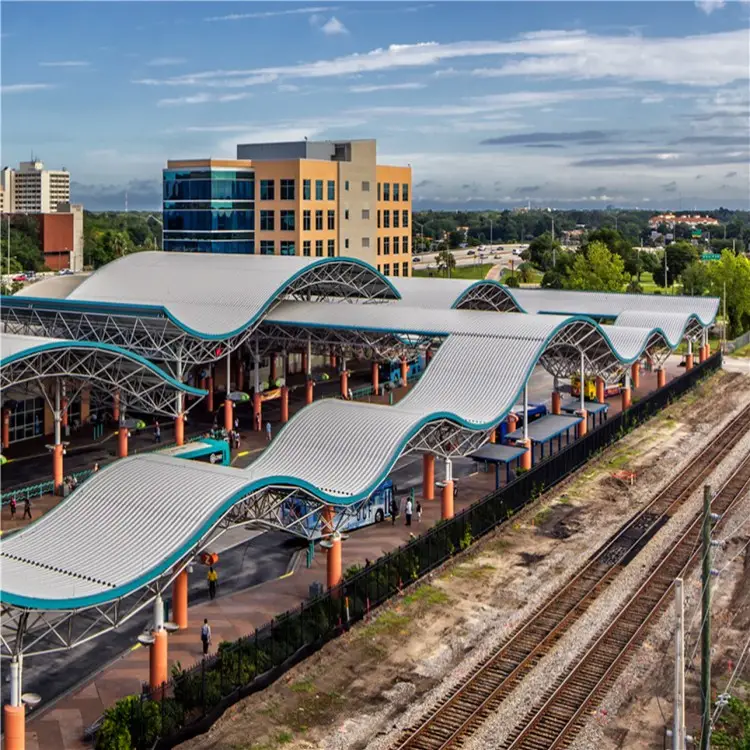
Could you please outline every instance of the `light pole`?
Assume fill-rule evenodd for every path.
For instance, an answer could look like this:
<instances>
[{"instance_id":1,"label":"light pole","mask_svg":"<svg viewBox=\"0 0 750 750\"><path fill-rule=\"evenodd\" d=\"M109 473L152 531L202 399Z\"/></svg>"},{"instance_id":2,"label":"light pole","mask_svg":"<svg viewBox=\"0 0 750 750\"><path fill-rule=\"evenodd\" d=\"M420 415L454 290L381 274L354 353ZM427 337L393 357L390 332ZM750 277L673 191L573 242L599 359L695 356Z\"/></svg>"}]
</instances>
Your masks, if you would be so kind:
<instances>
[{"instance_id":1,"label":"light pole","mask_svg":"<svg viewBox=\"0 0 750 750\"><path fill-rule=\"evenodd\" d=\"M163 249L163 243L164 239L163 236L164 230L163 221L154 215L150 215L147 217L147 221L151 219L152 219L158 223L161 227L162 231L161 244L160 249L164 250Z\"/></svg>"},{"instance_id":2,"label":"light pole","mask_svg":"<svg viewBox=\"0 0 750 750\"><path fill-rule=\"evenodd\" d=\"M413 223L417 225L420 229L420 242L421 252L424 252L424 233L423 231L424 227L423 223L417 221L412 217Z\"/></svg>"},{"instance_id":3,"label":"light pole","mask_svg":"<svg viewBox=\"0 0 750 750\"><path fill-rule=\"evenodd\" d=\"M492 219L489 220L490 228L490 252L494 251L493 250L493 223Z\"/></svg>"}]
</instances>

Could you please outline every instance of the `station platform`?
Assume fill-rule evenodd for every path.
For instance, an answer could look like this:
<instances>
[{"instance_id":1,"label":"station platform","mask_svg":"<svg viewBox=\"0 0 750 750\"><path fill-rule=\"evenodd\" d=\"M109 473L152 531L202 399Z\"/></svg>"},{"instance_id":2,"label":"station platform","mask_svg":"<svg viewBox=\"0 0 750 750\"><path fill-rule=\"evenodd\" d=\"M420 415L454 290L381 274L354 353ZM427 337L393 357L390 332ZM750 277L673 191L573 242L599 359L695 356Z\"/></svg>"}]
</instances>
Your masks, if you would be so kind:
<instances>
[{"instance_id":1,"label":"station platform","mask_svg":"<svg viewBox=\"0 0 750 750\"><path fill-rule=\"evenodd\" d=\"M575 427L582 421L581 417L558 415L547 415L532 422L528 425L528 436L534 447L538 447L539 458L543 460L545 453L545 446L549 443L551 453L553 449L553 441L557 438L558 450L562 449L564 435L566 446L571 440L571 429L575 437ZM505 440L521 440L524 436L523 427L505 435ZM537 451L532 454L532 465L534 457Z\"/></svg>"},{"instance_id":2,"label":"station platform","mask_svg":"<svg viewBox=\"0 0 750 750\"><path fill-rule=\"evenodd\" d=\"M495 488L499 489L501 485L499 471L500 466L504 465L506 470L505 483L511 482L511 467L514 462L518 469L520 457L525 453L525 449L507 445L488 443L483 446L468 457L473 460L478 464L484 464L486 472L490 464L494 465L495 472Z\"/></svg>"}]
</instances>

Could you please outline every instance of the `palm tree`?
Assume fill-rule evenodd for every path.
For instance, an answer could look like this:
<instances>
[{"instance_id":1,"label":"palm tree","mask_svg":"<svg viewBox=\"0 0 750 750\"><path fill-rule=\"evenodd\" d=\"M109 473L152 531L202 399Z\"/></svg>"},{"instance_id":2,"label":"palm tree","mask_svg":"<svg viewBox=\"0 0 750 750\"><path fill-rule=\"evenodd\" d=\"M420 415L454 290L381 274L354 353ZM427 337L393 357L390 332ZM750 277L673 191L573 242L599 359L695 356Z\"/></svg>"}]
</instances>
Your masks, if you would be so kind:
<instances>
[{"instance_id":1,"label":"palm tree","mask_svg":"<svg viewBox=\"0 0 750 750\"><path fill-rule=\"evenodd\" d=\"M448 247L447 243L442 243L440 252L436 257L438 267L438 271L446 271L446 276L450 277L452 269L456 267L456 262L455 257Z\"/></svg>"},{"instance_id":2,"label":"palm tree","mask_svg":"<svg viewBox=\"0 0 750 750\"><path fill-rule=\"evenodd\" d=\"M128 244L122 232L118 232L113 235L111 242L111 248L115 257L122 257L127 252Z\"/></svg>"}]
</instances>

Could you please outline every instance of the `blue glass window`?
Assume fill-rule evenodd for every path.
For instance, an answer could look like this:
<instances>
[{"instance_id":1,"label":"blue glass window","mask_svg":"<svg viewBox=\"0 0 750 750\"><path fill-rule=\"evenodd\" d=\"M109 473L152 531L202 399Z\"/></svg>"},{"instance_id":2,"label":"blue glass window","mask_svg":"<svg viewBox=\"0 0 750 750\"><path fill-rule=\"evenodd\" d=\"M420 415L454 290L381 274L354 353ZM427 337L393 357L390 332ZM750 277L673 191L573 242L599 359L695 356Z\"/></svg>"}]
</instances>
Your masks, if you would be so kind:
<instances>
[{"instance_id":1,"label":"blue glass window","mask_svg":"<svg viewBox=\"0 0 750 750\"><path fill-rule=\"evenodd\" d=\"M260 210L260 231L274 231L275 227L275 212L272 210Z\"/></svg>"},{"instance_id":2,"label":"blue glass window","mask_svg":"<svg viewBox=\"0 0 750 750\"><path fill-rule=\"evenodd\" d=\"M306 178L303 182L303 199L307 200L311 199L311 180Z\"/></svg>"},{"instance_id":3,"label":"blue glass window","mask_svg":"<svg viewBox=\"0 0 750 750\"><path fill-rule=\"evenodd\" d=\"M282 255L295 256L295 241L290 241L282 240L280 243L280 254Z\"/></svg>"},{"instance_id":4,"label":"blue glass window","mask_svg":"<svg viewBox=\"0 0 750 750\"><path fill-rule=\"evenodd\" d=\"M260 200L275 200L275 180L260 180Z\"/></svg>"},{"instance_id":5,"label":"blue glass window","mask_svg":"<svg viewBox=\"0 0 750 750\"><path fill-rule=\"evenodd\" d=\"M329 180L327 183L327 194L328 200L335 200L335 181Z\"/></svg>"},{"instance_id":6,"label":"blue glass window","mask_svg":"<svg viewBox=\"0 0 750 750\"><path fill-rule=\"evenodd\" d=\"M316 200L323 200L323 180L316 180L315 187L316 196Z\"/></svg>"},{"instance_id":7,"label":"blue glass window","mask_svg":"<svg viewBox=\"0 0 750 750\"><path fill-rule=\"evenodd\" d=\"M295 210L280 210L280 229L283 231L295 231Z\"/></svg>"},{"instance_id":8,"label":"blue glass window","mask_svg":"<svg viewBox=\"0 0 750 750\"><path fill-rule=\"evenodd\" d=\"M295 179L280 179L280 196L281 200L295 200Z\"/></svg>"},{"instance_id":9,"label":"blue glass window","mask_svg":"<svg viewBox=\"0 0 750 750\"><path fill-rule=\"evenodd\" d=\"M260 255L275 255L275 240L260 240Z\"/></svg>"},{"instance_id":10,"label":"blue glass window","mask_svg":"<svg viewBox=\"0 0 750 750\"><path fill-rule=\"evenodd\" d=\"M206 232L217 231L254 231L254 210L236 210L229 207L210 210L165 210L164 215L164 229L174 231Z\"/></svg>"}]
</instances>

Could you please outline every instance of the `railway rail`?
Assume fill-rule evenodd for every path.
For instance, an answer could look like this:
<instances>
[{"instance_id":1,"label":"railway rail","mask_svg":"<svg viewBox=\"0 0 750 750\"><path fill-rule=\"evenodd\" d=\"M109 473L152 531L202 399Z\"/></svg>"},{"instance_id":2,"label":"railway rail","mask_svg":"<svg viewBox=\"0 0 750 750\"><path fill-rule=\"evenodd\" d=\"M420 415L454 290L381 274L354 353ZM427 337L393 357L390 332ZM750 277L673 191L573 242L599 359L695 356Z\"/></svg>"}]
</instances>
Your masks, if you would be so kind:
<instances>
[{"instance_id":1,"label":"railway rail","mask_svg":"<svg viewBox=\"0 0 750 750\"><path fill-rule=\"evenodd\" d=\"M582 569L558 592L531 615L491 657L478 667L413 726L403 731L392 750L443 750L460 747L496 710L523 678L554 646L655 534L687 500L695 489L710 475L727 452L735 446L750 429L750 405L733 418L693 461L590 557Z\"/></svg>"}]
</instances>

